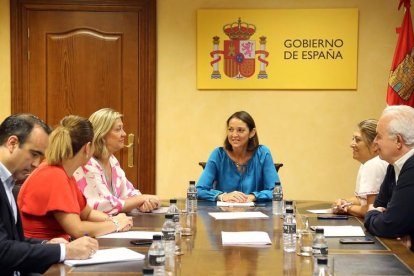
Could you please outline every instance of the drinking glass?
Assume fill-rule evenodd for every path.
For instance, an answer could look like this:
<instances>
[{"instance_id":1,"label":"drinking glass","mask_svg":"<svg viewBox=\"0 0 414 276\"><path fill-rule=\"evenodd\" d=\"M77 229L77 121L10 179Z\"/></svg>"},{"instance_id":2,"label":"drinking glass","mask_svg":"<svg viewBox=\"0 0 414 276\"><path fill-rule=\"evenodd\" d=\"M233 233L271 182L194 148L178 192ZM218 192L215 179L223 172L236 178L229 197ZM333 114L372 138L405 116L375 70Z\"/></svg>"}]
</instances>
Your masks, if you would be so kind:
<instances>
[{"instance_id":1,"label":"drinking glass","mask_svg":"<svg viewBox=\"0 0 414 276\"><path fill-rule=\"evenodd\" d=\"M299 255L304 256L312 256L312 251L313 235L311 231L305 229L301 231L299 242L299 246L300 250Z\"/></svg>"}]
</instances>

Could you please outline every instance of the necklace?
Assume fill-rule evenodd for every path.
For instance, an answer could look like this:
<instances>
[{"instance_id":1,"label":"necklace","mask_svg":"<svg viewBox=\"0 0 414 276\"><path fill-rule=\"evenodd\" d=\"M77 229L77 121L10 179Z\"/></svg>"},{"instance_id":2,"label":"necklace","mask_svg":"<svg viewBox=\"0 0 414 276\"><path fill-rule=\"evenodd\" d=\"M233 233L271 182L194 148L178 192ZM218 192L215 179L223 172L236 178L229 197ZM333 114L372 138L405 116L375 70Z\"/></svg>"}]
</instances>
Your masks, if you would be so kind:
<instances>
[{"instance_id":1,"label":"necklace","mask_svg":"<svg viewBox=\"0 0 414 276\"><path fill-rule=\"evenodd\" d=\"M242 164L235 161L234 162L234 163L237 169L241 174L245 173L247 168L247 164Z\"/></svg>"}]
</instances>

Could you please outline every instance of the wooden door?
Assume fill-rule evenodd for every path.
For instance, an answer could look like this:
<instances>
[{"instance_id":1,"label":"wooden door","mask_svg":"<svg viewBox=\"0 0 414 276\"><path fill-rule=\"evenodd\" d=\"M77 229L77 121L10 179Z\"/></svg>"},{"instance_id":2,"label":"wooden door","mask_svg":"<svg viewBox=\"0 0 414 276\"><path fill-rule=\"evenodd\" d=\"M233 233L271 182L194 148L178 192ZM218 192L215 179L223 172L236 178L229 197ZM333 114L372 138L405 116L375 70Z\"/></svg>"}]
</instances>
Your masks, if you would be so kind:
<instances>
[{"instance_id":1,"label":"wooden door","mask_svg":"<svg viewBox=\"0 0 414 276\"><path fill-rule=\"evenodd\" d=\"M122 113L126 132L134 135L133 166L128 166L127 147L117 156L130 181L144 193L155 193L155 1L148 0L90 1L52 1L20 0L11 2L12 6L12 106L12 112L30 112L39 116L52 126L56 125L63 116L73 114L87 117L99 108L110 107Z\"/></svg>"}]
</instances>

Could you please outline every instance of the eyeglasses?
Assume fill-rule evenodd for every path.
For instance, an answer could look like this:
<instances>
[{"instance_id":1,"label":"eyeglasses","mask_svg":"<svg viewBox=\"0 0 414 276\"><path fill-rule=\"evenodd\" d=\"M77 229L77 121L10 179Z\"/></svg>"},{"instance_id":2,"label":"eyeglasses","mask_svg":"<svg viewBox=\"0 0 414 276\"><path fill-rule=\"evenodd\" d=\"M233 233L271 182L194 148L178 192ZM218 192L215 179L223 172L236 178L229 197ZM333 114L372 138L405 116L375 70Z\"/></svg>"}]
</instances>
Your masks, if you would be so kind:
<instances>
[{"instance_id":1,"label":"eyeglasses","mask_svg":"<svg viewBox=\"0 0 414 276\"><path fill-rule=\"evenodd\" d=\"M231 127L227 129L229 130L228 131L229 133L233 133L235 132L240 135L247 131L247 129L245 128L237 128L235 129Z\"/></svg>"}]
</instances>

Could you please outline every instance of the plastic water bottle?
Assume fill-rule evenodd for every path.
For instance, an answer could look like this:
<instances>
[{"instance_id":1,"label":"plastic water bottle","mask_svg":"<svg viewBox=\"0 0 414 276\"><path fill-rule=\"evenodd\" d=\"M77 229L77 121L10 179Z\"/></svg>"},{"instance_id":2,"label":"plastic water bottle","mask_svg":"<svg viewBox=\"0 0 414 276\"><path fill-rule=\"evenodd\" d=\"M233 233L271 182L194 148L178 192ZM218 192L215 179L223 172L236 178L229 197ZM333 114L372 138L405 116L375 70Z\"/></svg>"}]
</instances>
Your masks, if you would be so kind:
<instances>
[{"instance_id":1,"label":"plastic water bottle","mask_svg":"<svg viewBox=\"0 0 414 276\"><path fill-rule=\"evenodd\" d=\"M317 264L315 267L313 274L315 276L328 276L329 274L328 266L327 265L328 259L326 258L317 258Z\"/></svg>"},{"instance_id":2,"label":"plastic water bottle","mask_svg":"<svg viewBox=\"0 0 414 276\"><path fill-rule=\"evenodd\" d=\"M195 185L195 181L189 181L189 186L187 190L186 208L188 213L196 213L197 211L197 191Z\"/></svg>"},{"instance_id":3,"label":"plastic water bottle","mask_svg":"<svg viewBox=\"0 0 414 276\"><path fill-rule=\"evenodd\" d=\"M154 275L164 275L165 273L165 252L164 247L162 243L162 239L161 235L153 235L153 240L152 244L149 249L148 254L148 263L150 267L154 269Z\"/></svg>"},{"instance_id":4,"label":"plastic water bottle","mask_svg":"<svg viewBox=\"0 0 414 276\"><path fill-rule=\"evenodd\" d=\"M173 216L173 221L175 224L175 231L176 235L181 235L180 215L180 211L177 206L177 199L170 199L170 205L167 211L167 214L172 214Z\"/></svg>"},{"instance_id":5,"label":"plastic water bottle","mask_svg":"<svg viewBox=\"0 0 414 276\"><path fill-rule=\"evenodd\" d=\"M165 217L165 221L162 227L163 238L165 253L166 256L171 256L175 254L175 225L173 221L173 215L171 214L166 214Z\"/></svg>"},{"instance_id":6,"label":"plastic water bottle","mask_svg":"<svg viewBox=\"0 0 414 276\"><path fill-rule=\"evenodd\" d=\"M272 204L273 212L274 215L282 215L283 213L283 193L282 188L280 184L280 182L276 182L275 185L273 193L273 200Z\"/></svg>"},{"instance_id":7,"label":"plastic water bottle","mask_svg":"<svg viewBox=\"0 0 414 276\"><path fill-rule=\"evenodd\" d=\"M316 228L315 232L315 236L313 240L312 249L312 255L317 258L320 257L327 257L328 253L328 245L324 235L324 229L322 228Z\"/></svg>"},{"instance_id":8,"label":"plastic water bottle","mask_svg":"<svg viewBox=\"0 0 414 276\"><path fill-rule=\"evenodd\" d=\"M293 215L293 209L287 209L286 212L286 216L284 217L283 230L283 243L284 251L287 252L295 252L296 250L296 221L294 216Z\"/></svg>"}]
</instances>

